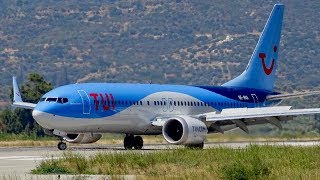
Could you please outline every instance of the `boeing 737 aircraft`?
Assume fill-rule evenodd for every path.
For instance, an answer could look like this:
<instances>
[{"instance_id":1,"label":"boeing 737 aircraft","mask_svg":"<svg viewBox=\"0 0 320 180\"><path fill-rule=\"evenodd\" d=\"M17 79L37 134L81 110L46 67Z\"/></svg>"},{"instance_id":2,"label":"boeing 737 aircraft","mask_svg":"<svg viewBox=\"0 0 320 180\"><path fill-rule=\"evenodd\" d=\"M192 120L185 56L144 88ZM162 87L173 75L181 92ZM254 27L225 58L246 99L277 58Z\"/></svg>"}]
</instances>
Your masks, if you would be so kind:
<instances>
[{"instance_id":1,"label":"boeing 737 aircraft","mask_svg":"<svg viewBox=\"0 0 320 180\"><path fill-rule=\"evenodd\" d=\"M320 108L308 109L293 109L289 106L277 106L283 99L306 95L320 94L319 91L305 93L285 94L278 93L274 91L275 74L278 62L279 45L284 9L284 5L276 4L273 9L261 35L257 45L246 68L242 74L221 86L196 86L174 85L144 84L110 83L94 83L72 84L56 88L45 94L37 104L23 102L14 76L13 78L14 96L13 107L32 109L32 115L39 125L43 127L46 133L60 137L58 147L61 151L67 148L65 141L71 143L92 143L98 141L104 133L116 133L125 134L124 149L142 149L144 140L138 135L157 135L162 134L165 140L171 144L180 144L188 146L202 148L207 133L219 133L238 128L248 133L248 126L253 125L269 123L281 128L281 122L293 119L294 116L320 113Z\"/></svg>"}]
</instances>

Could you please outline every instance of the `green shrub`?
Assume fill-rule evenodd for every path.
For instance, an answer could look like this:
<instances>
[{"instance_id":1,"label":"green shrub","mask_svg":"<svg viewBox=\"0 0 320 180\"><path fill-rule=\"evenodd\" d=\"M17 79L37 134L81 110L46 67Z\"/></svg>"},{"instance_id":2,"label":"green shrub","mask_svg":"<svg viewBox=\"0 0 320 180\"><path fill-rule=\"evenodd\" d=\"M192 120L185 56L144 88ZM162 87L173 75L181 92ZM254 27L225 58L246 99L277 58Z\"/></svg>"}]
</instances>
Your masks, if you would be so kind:
<instances>
[{"instance_id":1,"label":"green shrub","mask_svg":"<svg viewBox=\"0 0 320 180\"><path fill-rule=\"evenodd\" d=\"M253 159L249 162L238 160L237 161L225 166L221 169L222 174L222 178L226 179L235 180L255 179L263 179L269 176L270 172L271 172L270 169L265 162L264 162L258 157Z\"/></svg>"},{"instance_id":2,"label":"green shrub","mask_svg":"<svg viewBox=\"0 0 320 180\"><path fill-rule=\"evenodd\" d=\"M67 168L62 166L60 162L52 158L53 159L42 161L39 166L35 167L37 168L31 171L34 174L69 174L70 172Z\"/></svg>"}]
</instances>

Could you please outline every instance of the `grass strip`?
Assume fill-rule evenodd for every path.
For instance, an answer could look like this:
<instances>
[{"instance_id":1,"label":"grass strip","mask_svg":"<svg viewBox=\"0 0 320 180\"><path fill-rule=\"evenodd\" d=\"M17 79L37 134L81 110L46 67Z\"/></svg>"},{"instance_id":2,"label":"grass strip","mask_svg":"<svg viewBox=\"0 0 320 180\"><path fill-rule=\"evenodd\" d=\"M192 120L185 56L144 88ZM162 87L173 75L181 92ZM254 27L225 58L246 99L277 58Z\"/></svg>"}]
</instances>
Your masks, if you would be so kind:
<instances>
[{"instance_id":1,"label":"grass strip","mask_svg":"<svg viewBox=\"0 0 320 180\"><path fill-rule=\"evenodd\" d=\"M174 179L178 178L185 179L286 179L294 177L300 179L320 179L320 147L302 147L280 146L259 146L253 145L243 149L216 148L201 150L183 148L172 150L150 151L140 152L140 151L104 153L100 153L87 157L76 153L66 152L61 159L51 159L42 161L32 172L34 174L101 174L117 176L118 175L135 175L140 179Z\"/></svg>"},{"instance_id":2,"label":"grass strip","mask_svg":"<svg viewBox=\"0 0 320 180\"><path fill-rule=\"evenodd\" d=\"M318 134L293 135L264 135L266 136L260 135L234 134L228 133L230 134L211 134L207 135L206 142L252 142L259 141L263 142L268 141L303 141L320 140L320 138ZM14 134L10 134L0 133L0 147L21 146L56 146L58 141L56 137L47 136L43 137L38 137L34 135L18 134L19 135ZM107 133L102 135L104 136L98 141L94 144L118 144L122 145L123 141L124 135L116 134L111 134ZM161 135L156 136L143 136L144 144L165 144L167 143ZM71 145L77 145L76 143Z\"/></svg>"}]
</instances>

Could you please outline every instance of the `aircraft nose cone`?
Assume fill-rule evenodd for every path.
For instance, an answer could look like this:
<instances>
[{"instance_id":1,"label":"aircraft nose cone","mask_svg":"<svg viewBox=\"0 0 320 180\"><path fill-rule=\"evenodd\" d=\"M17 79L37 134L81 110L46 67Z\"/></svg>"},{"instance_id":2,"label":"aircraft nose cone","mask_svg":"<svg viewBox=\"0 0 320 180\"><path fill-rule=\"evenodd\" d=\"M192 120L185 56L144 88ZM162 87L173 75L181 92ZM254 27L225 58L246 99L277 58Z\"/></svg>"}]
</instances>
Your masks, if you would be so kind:
<instances>
[{"instance_id":1,"label":"aircraft nose cone","mask_svg":"<svg viewBox=\"0 0 320 180\"><path fill-rule=\"evenodd\" d=\"M33 118L34 118L39 125L45 128L50 129L49 125L50 121L51 118L50 118L49 114L46 113L38 110L34 109L32 113Z\"/></svg>"},{"instance_id":2,"label":"aircraft nose cone","mask_svg":"<svg viewBox=\"0 0 320 180\"><path fill-rule=\"evenodd\" d=\"M35 120L43 119L42 118L43 114L43 112L37 110L33 110L32 115Z\"/></svg>"}]
</instances>

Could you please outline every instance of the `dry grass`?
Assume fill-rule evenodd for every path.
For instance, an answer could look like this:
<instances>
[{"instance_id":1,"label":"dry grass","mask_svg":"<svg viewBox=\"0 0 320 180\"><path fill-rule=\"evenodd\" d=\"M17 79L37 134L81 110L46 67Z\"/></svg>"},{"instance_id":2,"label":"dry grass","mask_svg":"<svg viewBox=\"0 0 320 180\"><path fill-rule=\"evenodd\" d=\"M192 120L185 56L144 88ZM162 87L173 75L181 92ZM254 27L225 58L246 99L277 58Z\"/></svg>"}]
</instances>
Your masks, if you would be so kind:
<instances>
[{"instance_id":1,"label":"dry grass","mask_svg":"<svg viewBox=\"0 0 320 180\"><path fill-rule=\"evenodd\" d=\"M316 179L320 179L320 147L260 146L250 146L244 149L215 148L202 150L188 149L184 148L180 149L161 151L154 151L147 153L142 153L135 151L129 152L107 153L99 153L88 157L78 154L68 152L64 154L63 158L46 160L42 161L32 173L39 174L49 174L53 173L64 174L101 174L117 176L118 175L136 175L138 179L229 179Z\"/></svg>"},{"instance_id":2,"label":"dry grass","mask_svg":"<svg viewBox=\"0 0 320 180\"><path fill-rule=\"evenodd\" d=\"M264 136L250 135L228 134L209 134L207 137L206 142L244 142L248 141L252 142L261 141L301 141L320 140L320 138L318 135L294 136ZM10 136L0 137L0 147L21 146L56 146L57 142L56 138L52 137L40 138L30 137L22 135L23 136L17 135ZM104 136L98 141L94 144L104 145L102 144L122 145L123 141L124 135L110 134L104 134ZM146 144L165 144L167 143L161 135L156 136L143 136L144 142Z\"/></svg>"},{"instance_id":3,"label":"dry grass","mask_svg":"<svg viewBox=\"0 0 320 180\"><path fill-rule=\"evenodd\" d=\"M15 140L13 141L0 141L0 147L4 147L19 146L50 146L57 145L57 141L47 140L40 141L28 140Z\"/></svg>"}]
</instances>

